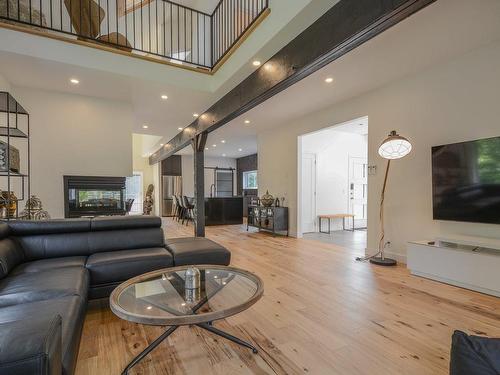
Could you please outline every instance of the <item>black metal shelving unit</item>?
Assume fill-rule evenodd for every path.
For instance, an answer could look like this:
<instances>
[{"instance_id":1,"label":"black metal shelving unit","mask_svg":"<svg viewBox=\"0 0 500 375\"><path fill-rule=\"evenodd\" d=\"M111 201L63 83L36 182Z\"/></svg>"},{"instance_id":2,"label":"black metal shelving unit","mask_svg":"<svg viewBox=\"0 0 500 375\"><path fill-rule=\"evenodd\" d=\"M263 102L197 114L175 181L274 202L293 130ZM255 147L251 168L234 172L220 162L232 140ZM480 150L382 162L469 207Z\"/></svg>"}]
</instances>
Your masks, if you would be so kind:
<instances>
[{"instance_id":1,"label":"black metal shelving unit","mask_svg":"<svg viewBox=\"0 0 500 375\"><path fill-rule=\"evenodd\" d=\"M0 171L0 177L2 192L7 188L7 198L0 197L1 203L6 205L7 211L6 217L0 217L0 220L19 219L19 203L25 201L29 198L30 194L30 123L29 114L15 98L9 93L4 91L0 91L0 140L7 144L5 161L6 169ZM19 150L20 155L19 172L11 170L11 162L10 147L13 146L13 139L26 140L26 150ZM9 208L13 200L11 199L10 192L15 194L16 209L14 215L9 215ZM26 157L26 162L23 172L23 153Z\"/></svg>"}]
</instances>

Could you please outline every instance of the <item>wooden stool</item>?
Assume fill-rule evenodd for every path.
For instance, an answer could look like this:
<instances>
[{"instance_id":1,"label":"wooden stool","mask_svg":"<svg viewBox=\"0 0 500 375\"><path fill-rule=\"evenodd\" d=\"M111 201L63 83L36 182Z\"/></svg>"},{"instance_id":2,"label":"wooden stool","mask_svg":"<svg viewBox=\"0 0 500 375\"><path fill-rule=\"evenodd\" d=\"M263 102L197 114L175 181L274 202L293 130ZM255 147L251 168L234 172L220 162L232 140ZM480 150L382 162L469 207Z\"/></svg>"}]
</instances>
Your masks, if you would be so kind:
<instances>
[{"instance_id":1,"label":"wooden stool","mask_svg":"<svg viewBox=\"0 0 500 375\"><path fill-rule=\"evenodd\" d=\"M319 215L319 232L321 233L325 233L330 234L331 232L330 227L331 229L331 219L342 219L343 229L344 230L346 230L345 224L346 220L346 218L352 218L352 227L351 231L355 231L354 224L354 215L350 214L332 214L328 215ZM323 232L322 229L322 219L328 219L328 232Z\"/></svg>"}]
</instances>

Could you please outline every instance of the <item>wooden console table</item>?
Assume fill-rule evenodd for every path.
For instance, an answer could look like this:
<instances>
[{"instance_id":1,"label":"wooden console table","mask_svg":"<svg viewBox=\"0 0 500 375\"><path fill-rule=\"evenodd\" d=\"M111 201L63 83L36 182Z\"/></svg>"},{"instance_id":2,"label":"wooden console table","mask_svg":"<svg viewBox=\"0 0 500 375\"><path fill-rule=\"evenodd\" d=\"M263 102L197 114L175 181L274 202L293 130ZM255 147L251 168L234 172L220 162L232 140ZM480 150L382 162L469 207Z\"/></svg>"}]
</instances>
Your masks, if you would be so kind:
<instances>
[{"instance_id":1,"label":"wooden console table","mask_svg":"<svg viewBox=\"0 0 500 375\"><path fill-rule=\"evenodd\" d=\"M350 214L330 214L328 215L319 215L319 232L321 233L325 233L330 234L331 232L331 219L342 219L342 224L343 230L346 230L345 223L346 225L346 218L352 218L352 228L348 230L354 231L355 230L354 225L354 215ZM327 218L328 222L328 232L323 232L322 229L322 220Z\"/></svg>"}]
</instances>

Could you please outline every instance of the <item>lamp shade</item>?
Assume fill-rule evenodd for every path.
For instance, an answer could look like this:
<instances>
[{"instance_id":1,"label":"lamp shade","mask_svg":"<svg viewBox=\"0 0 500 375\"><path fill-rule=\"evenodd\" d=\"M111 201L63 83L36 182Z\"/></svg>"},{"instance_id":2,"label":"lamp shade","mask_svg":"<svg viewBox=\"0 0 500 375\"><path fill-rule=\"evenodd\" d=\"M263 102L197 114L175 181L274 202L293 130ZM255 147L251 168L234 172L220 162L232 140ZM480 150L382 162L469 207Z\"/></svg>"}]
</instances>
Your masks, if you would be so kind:
<instances>
[{"instance_id":1,"label":"lamp shade","mask_svg":"<svg viewBox=\"0 0 500 375\"><path fill-rule=\"evenodd\" d=\"M399 159L409 154L412 150L412 146L408 139L399 135L394 130L390 132L388 137L383 141L379 147L378 152L380 156L386 159Z\"/></svg>"}]
</instances>

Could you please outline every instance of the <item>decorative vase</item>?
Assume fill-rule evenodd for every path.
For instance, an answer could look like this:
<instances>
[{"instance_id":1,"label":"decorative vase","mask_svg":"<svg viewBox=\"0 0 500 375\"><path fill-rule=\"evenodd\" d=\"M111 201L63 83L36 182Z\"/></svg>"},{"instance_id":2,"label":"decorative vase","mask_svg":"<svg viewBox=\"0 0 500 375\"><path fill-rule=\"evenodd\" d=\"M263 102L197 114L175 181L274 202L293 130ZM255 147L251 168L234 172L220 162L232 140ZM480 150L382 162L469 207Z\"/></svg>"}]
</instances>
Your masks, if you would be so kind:
<instances>
[{"instance_id":1,"label":"decorative vase","mask_svg":"<svg viewBox=\"0 0 500 375\"><path fill-rule=\"evenodd\" d=\"M267 189L266 194L263 195L260 200L261 204L265 207L270 207L273 205L274 201L274 197L270 194L269 193Z\"/></svg>"},{"instance_id":2,"label":"decorative vase","mask_svg":"<svg viewBox=\"0 0 500 375\"><path fill-rule=\"evenodd\" d=\"M7 211L7 215L10 219L16 216L17 202L17 198L13 192L3 191L2 190L0 201L0 207L5 207Z\"/></svg>"},{"instance_id":3,"label":"decorative vase","mask_svg":"<svg viewBox=\"0 0 500 375\"><path fill-rule=\"evenodd\" d=\"M185 289L196 289L200 288L200 271L195 267L188 267L185 272Z\"/></svg>"}]
</instances>

